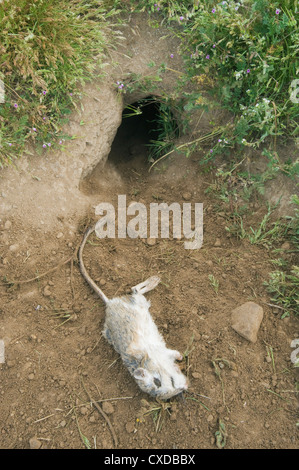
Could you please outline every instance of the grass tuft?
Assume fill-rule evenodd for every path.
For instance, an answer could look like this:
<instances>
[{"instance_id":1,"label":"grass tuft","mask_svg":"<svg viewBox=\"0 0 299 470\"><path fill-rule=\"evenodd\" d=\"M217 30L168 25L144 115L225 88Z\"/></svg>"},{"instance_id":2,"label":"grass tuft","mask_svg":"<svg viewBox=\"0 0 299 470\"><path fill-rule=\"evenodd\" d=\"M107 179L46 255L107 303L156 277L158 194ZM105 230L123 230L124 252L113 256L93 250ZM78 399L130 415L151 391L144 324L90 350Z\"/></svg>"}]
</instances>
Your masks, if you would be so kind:
<instances>
[{"instance_id":1,"label":"grass tuft","mask_svg":"<svg viewBox=\"0 0 299 470\"><path fill-rule=\"evenodd\" d=\"M5 0L1 3L0 14L0 58L1 70L0 77L4 86L4 102L0 106L0 166L10 165L15 158L21 154L25 144L31 142L44 151L54 145L62 145L67 136L62 135L61 128L74 107L77 99L81 97L81 86L101 71L106 50L115 43L117 34L113 29L112 18L117 12L116 8L108 8L105 1L65 0Z\"/></svg>"}]
</instances>

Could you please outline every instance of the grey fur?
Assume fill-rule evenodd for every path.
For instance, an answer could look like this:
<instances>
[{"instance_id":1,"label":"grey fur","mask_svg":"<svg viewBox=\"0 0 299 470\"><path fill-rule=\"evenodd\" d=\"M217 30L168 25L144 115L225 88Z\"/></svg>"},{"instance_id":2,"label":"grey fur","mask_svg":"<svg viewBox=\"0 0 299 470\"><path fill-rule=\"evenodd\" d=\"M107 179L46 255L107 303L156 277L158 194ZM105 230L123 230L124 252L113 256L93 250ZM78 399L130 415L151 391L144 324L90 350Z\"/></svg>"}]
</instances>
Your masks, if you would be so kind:
<instances>
[{"instance_id":1,"label":"grey fur","mask_svg":"<svg viewBox=\"0 0 299 470\"><path fill-rule=\"evenodd\" d=\"M168 349L153 320L149 311L150 303L143 294L155 288L161 280L156 275L132 288L132 295L109 299L91 278L87 272L83 262L83 250L89 236L94 230L96 226L91 226L85 233L79 251L79 260L81 273L90 286L104 302L106 307L106 313L103 332L104 336L120 355L130 373L144 392L162 399L168 399L187 389L187 380L174 360L181 360L182 356L178 351Z\"/></svg>"}]
</instances>

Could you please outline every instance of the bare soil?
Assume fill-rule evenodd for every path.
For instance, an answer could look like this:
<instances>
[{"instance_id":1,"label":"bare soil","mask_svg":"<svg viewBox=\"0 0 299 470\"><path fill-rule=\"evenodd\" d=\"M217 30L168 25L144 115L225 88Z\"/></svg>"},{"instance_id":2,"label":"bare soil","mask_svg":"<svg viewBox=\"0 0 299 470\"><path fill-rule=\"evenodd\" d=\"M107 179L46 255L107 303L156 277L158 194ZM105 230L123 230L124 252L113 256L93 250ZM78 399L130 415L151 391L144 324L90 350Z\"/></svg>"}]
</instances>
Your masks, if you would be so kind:
<instances>
[{"instance_id":1,"label":"bare soil","mask_svg":"<svg viewBox=\"0 0 299 470\"><path fill-rule=\"evenodd\" d=\"M0 337L5 343L5 363L0 365L0 448L21 449L33 448L56 449L85 448L88 438L91 448L106 449L217 449L216 433L222 423L225 431L224 447L232 449L257 448L298 448L296 414L298 407L295 391L297 377L290 359L292 339L299 337L298 323L293 317L281 319L281 311L268 305L270 298L263 283L273 269L272 252L229 235L225 227L230 224L229 214L206 189L213 180L213 172L204 173L198 162L203 155L200 151L187 158L175 154L149 174L143 146L130 159L118 159L111 154L106 165L100 164L76 191L84 201L75 211L70 179L64 195L64 216L54 217L60 208L50 195L49 184L52 180L52 167L45 158L41 184L31 178L41 166L40 157L31 157L30 170L24 173L24 166L16 167L12 184L11 171L3 172L1 183L3 206L0 223ZM204 243L200 250L185 250L183 240L158 238L153 244L144 239L91 239L84 253L85 265L108 297L124 294L134 285L151 275L160 275L162 283L147 295L152 304L151 313L168 346L186 355L181 365L190 382L188 393L161 404L141 392L119 359L117 354L101 335L105 308L82 278L74 255L87 225L95 220L94 207L101 202L111 202L117 207L118 194L126 194L128 204L132 201L142 202L148 207L151 202L204 203ZM250 299L263 307L264 315L256 343L250 343L231 328L231 310ZM141 69L150 46L147 26L143 16L132 19L131 28L139 28L139 36L128 33L127 44L135 44L135 61ZM253 219L260 220L266 211L261 199L250 205ZM219 282L218 293L212 285L209 274ZM282 256L290 259L289 247L283 247ZM163 36L164 32L155 30L155 35ZM164 53L171 49L165 42ZM17 282L7 285L4 280ZM93 404L95 400L102 412Z\"/></svg>"}]
</instances>

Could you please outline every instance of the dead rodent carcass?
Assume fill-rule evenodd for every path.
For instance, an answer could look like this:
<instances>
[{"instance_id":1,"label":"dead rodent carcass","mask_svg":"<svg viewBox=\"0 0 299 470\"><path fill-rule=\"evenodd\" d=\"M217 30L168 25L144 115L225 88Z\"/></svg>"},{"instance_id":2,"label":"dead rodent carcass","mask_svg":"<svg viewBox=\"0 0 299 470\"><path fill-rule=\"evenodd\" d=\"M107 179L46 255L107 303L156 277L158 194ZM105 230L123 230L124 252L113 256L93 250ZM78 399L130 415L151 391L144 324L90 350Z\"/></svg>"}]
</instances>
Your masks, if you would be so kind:
<instances>
[{"instance_id":1,"label":"dead rodent carcass","mask_svg":"<svg viewBox=\"0 0 299 470\"><path fill-rule=\"evenodd\" d=\"M174 361L182 359L182 355L176 350L167 349L165 342L153 320L149 311L150 303L143 294L155 288L160 281L159 277L154 276L133 287L130 295L109 299L91 278L87 272L83 262L83 250L89 236L95 229L94 225L85 232L79 251L79 261L81 273L90 286L104 302L106 307L106 313L103 334L108 341L120 355L123 361L141 389L152 396L166 400L182 392L188 388L187 379Z\"/></svg>"}]
</instances>

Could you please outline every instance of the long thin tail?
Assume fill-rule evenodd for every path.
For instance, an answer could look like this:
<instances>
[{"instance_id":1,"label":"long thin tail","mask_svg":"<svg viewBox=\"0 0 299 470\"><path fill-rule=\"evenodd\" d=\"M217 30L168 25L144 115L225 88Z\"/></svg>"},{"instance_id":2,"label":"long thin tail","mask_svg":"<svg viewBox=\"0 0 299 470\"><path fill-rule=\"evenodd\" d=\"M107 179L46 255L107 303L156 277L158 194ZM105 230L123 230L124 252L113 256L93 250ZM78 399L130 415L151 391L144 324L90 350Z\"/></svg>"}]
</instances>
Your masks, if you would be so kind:
<instances>
[{"instance_id":1,"label":"long thin tail","mask_svg":"<svg viewBox=\"0 0 299 470\"><path fill-rule=\"evenodd\" d=\"M91 278L87 272L83 262L83 251L86 243L89 236L95 229L95 224L87 229L84 235L82 242L80 246L78 255L79 259L79 264L81 273L87 282L90 286L97 294L103 301L106 304L109 300L106 296L93 280Z\"/></svg>"}]
</instances>

